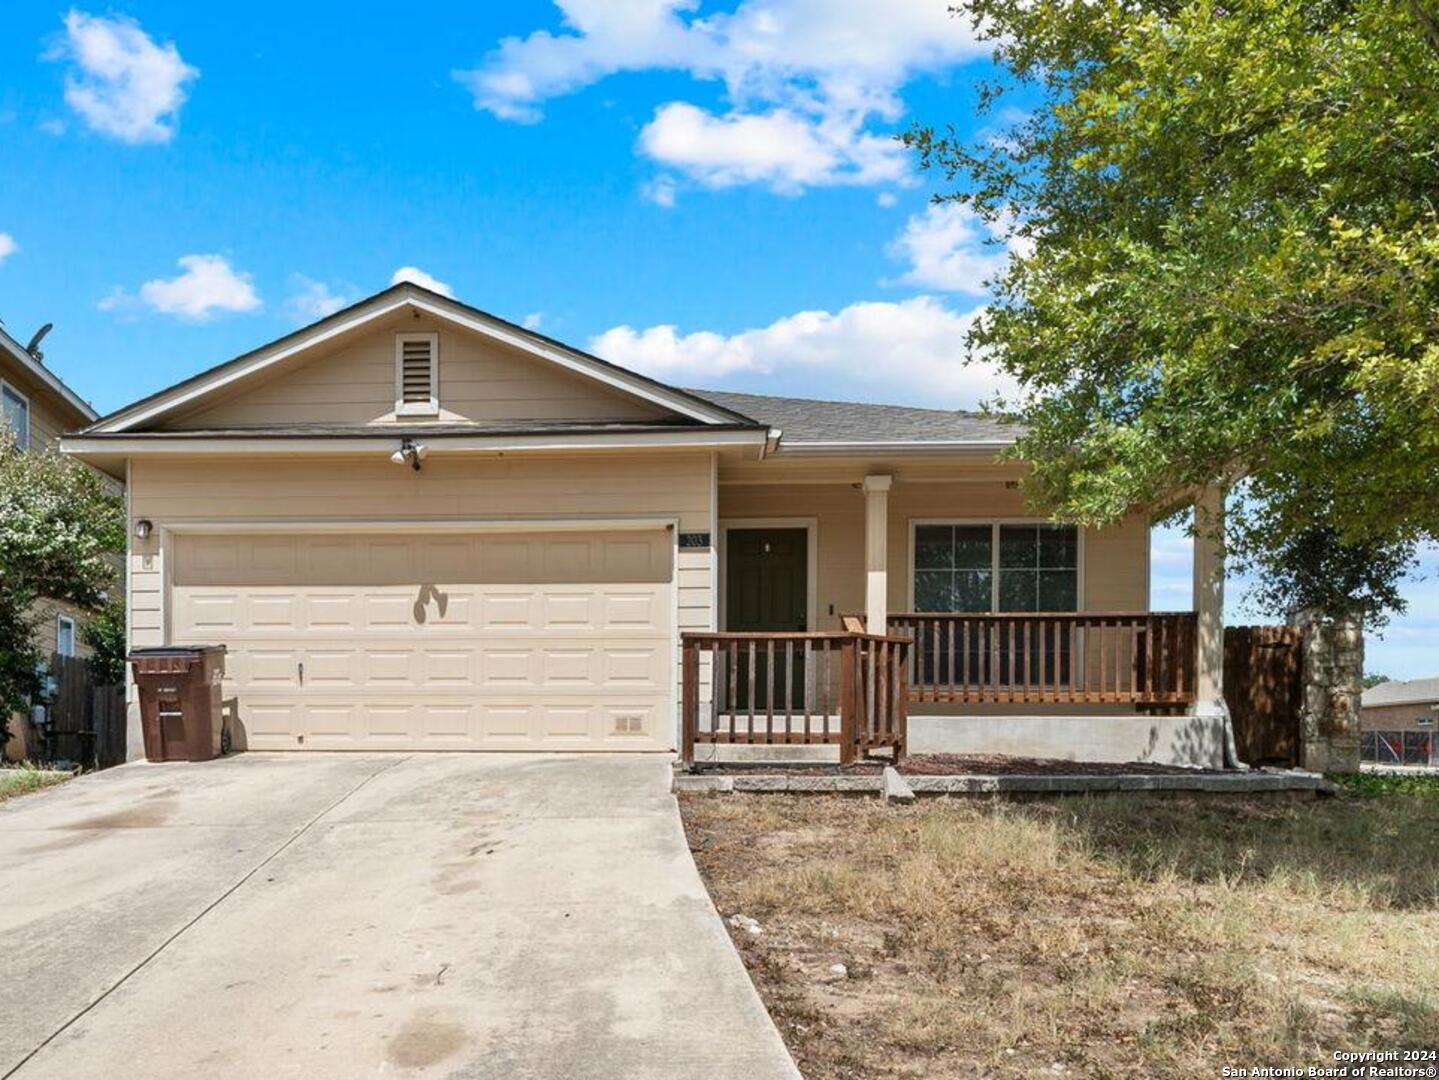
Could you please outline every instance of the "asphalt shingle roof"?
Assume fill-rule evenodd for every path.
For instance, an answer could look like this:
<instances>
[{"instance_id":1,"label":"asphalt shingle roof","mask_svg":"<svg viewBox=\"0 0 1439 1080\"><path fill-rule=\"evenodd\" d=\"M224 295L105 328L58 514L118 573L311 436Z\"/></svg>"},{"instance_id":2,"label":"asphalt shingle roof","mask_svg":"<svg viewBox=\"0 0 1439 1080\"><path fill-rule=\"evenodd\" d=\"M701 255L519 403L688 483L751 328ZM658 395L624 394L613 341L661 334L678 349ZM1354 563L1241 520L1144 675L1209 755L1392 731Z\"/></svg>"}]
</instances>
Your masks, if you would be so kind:
<instances>
[{"instance_id":1,"label":"asphalt shingle roof","mask_svg":"<svg viewBox=\"0 0 1439 1080\"><path fill-rule=\"evenodd\" d=\"M1385 705L1431 702L1439 702L1439 676L1405 681L1391 681L1379 684L1363 691L1361 704L1364 708Z\"/></svg>"},{"instance_id":2,"label":"asphalt shingle roof","mask_svg":"<svg viewBox=\"0 0 1439 1080\"><path fill-rule=\"evenodd\" d=\"M688 393L782 430L785 442L851 442L966 441L981 442L1012 441L1019 432L1018 427L973 412L783 397L724 391L688 389Z\"/></svg>"}]
</instances>

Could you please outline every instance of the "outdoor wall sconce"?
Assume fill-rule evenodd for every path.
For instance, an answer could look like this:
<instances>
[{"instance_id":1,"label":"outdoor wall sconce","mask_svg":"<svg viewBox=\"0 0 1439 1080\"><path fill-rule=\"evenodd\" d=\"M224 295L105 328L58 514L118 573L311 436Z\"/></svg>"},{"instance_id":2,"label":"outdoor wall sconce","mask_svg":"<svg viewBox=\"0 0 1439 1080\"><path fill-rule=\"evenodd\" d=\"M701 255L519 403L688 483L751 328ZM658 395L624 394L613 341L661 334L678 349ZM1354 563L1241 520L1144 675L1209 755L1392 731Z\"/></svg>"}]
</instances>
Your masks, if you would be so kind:
<instances>
[{"instance_id":1,"label":"outdoor wall sconce","mask_svg":"<svg viewBox=\"0 0 1439 1080\"><path fill-rule=\"evenodd\" d=\"M407 438L402 441L401 447L390 456L390 460L397 464L410 464L415 471L420 471L421 463L428 454L428 449L426 445L416 443L412 440Z\"/></svg>"},{"instance_id":2,"label":"outdoor wall sconce","mask_svg":"<svg viewBox=\"0 0 1439 1080\"><path fill-rule=\"evenodd\" d=\"M151 534L153 529L153 524L149 519L141 518L136 521L134 525L134 534L137 539L143 541L147 539Z\"/></svg>"}]
</instances>

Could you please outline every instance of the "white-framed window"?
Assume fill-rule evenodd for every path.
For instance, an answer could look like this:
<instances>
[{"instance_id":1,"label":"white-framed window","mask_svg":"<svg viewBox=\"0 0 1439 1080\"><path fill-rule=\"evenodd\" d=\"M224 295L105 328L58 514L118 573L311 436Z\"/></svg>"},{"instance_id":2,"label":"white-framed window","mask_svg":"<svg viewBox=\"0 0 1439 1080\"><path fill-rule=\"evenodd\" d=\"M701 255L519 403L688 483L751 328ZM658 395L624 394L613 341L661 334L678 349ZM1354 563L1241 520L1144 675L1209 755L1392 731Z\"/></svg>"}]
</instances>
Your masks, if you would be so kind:
<instances>
[{"instance_id":1,"label":"white-framed window","mask_svg":"<svg viewBox=\"0 0 1439 1080\"><path fill-rule=\"evenodd\" d=\"M912 609L921 612L1060 612L1077 610L1080 602L1080 535L1078 527L1047 522L983 521L913 521L911 536L912 568Z\"/></svg>"},{"instance_id":2,"label":"white-framed window","mask_svg":"<svg viewBox=\"0 0 1439 1080\"><path fill-rule=\"evenodd\" d=\"M438 378L439 372L439 335L435 333L399 333L395 339L395 412L397 416L412 415L436 415L439 410Z\"/></svg>"},{"instance_id":3,"label":"white-framed window","mask_svg":"<svg viewBox=\"0 0 1439 1080\"><path fill-rule=\"evenodd\" d=\"M74 619L65 615L59 615L57 621L57 639L56 651L60 656L71 657L76 656L76 625Z\"/></svg>"},{"instance_id":4,"label":"white-framed window","mask_svg":"<svg viewBox=\"0 0 1439 1080\"><path fill-rule=\"evenodd\" d=\"M28 399L16 389L6 383L0 383L0 408L3 408L3 424L20 449L25 450L30 447L30 408Z\"/></svg>"}]
</instances>

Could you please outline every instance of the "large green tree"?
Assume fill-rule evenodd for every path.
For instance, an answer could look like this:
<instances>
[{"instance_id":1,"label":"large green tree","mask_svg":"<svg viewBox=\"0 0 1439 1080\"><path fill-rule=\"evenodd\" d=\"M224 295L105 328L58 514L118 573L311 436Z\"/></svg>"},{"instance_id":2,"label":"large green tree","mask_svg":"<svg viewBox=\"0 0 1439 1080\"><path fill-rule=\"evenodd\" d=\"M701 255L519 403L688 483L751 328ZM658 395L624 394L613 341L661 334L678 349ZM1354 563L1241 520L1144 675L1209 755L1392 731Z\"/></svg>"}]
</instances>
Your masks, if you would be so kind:
<instances>
[{"instance_id":1,"label":"large green tree","mask_svg":"<svg viewBox=\"0 0 1439 1080\"><path fill-rule=\"evenodd\" d=\"M22 711L39 688L37 667L43 659L36 647L37 602L44 598L66 602L84 609L99 610L119 584L114 556L124 551L124 520L122 499L108 491L96 472L52 452L24 452L0 429L0 730L13 712Z\"/></svg>"},{"instance_id":2,"label":"large green tree","mask_svg":"<svg viewBox=\"0 0 1439 1080\"><path fill-rule=\"evenodd\" d=\"M1292 602L1375 617L1403 605L1395 586L1417 543L1439 535L1439 20L1426 0L971 0L955 17L970 18L991 44L1002 75L983 88L983 107L1008 120L975 139L919 123L905 139L948 183L940 199L966 203L1009 236L1016 251L970 341L971 352L1003 366L1021 389L999 405L1026 425L1016 453L1036 463L1030 493L1043 508L1081 522L1103 524L1137 508L1161 508L1179 493L1213 481L1238 485L1227 540L1239 563L1260 569L1273 607Z\"/></svg>"}]
</instances>

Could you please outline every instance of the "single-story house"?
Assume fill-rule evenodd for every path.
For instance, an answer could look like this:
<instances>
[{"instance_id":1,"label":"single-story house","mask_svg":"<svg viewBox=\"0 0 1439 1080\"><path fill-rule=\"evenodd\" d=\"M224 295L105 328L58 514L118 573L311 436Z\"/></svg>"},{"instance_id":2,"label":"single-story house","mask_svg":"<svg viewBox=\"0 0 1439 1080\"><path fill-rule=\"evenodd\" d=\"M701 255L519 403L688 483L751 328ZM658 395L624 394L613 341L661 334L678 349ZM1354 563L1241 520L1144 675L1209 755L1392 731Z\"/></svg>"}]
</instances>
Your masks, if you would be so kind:
<instances>
[{"instance_id":1,"label":"single-story house","mask_svg":"<svg viewBox=\"0 0 1439 1080\"><path fill-rule=\"evenodd\" d=\"M996 459L1015 433L997 420L962 412L681 389L664 384L410 283L403 283L104 417L63 443L68 451L126 481L131 529L128 577L131 646L214 643L228 647L225 689L236 744L257 749L673 750L679 743L680 639L684 631L837 632L845 615L863 617L870 631L917 635L911 727L917 742L950 736L955 747L1216 763L1222 754L1218 588L1201 588L1200 614L1149 611L1149 521L1141 515L1097 531L1037 519L1024 508L1024 464ZM964 621L998 612L1021 613L998 634ZM728 677L705 668L702 691L716 707Z\"/></svg>"},{"instance_id":2,"label":"single-story house","mask_svg":"<svg viewBox=\"0 0 1439 1080\"><path fill-rule=\"evenodd\" d=\"M1364 762L1394 765L1439 765L1439 750L1436 746L1435 731L1439 723L1439 676L1405 681L1387 681L1366 689L1361 697L1361 757Z\"/></svg>"},{"instance_id":3,"label":"single-story house","mask_svg":"<svg viewBox=\"0 0 1439 1080\"><path fill-rule=\"evenodd\" d=\"M35 343L27 348L0 327L0 438L12 439L22 452L57 450L61 435L89 425L97 419L96 411L43 363L43 355ZM85 615L69 605L46 600L36 614L37 647L42 657L89 655L82 633ZM3 749L5 760L23 760L32 753L31 729L27 716L10 717L10 738Z\"/></svg>"}]
</instances>

